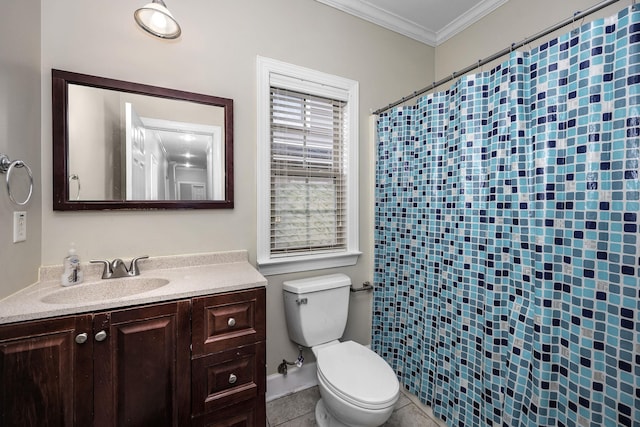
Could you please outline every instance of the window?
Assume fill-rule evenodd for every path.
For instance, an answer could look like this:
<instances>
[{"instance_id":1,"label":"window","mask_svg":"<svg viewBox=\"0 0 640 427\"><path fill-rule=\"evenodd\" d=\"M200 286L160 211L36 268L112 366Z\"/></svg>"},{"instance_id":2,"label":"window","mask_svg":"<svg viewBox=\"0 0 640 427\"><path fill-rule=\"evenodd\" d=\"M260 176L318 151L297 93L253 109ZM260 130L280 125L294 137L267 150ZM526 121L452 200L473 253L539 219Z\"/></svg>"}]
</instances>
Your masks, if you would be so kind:
<instances>
[{"instance_id":1,"label":"window","mask_svg":"<svg viewBox=\"0 0 640 427\"><path fill-rule=\"evenodd\" d=\"M343 266L355 264L359 255L357 243L357 146L358 86L357 82L269 59L258 57L258 265L265 275Z\"/></svg>"}]
</instances>

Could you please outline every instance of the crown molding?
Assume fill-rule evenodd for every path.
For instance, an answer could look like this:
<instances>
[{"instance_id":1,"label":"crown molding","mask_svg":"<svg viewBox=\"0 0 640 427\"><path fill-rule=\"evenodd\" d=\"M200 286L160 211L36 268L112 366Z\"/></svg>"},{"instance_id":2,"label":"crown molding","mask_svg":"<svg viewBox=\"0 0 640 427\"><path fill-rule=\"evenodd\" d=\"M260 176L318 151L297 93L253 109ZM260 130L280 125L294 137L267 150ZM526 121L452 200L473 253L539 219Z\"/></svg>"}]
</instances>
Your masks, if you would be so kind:
<instances>
[{"instance_id":1,"label":"crown molding","mask_svg":"<svg viewBox=\"0 0 640 427\"><path fill-rule=\"evenodd\" d=\"M435 47L437 40L437 34L433 31L427 29L413 22L401 17L361 0L315 0L317 1L378 25L418 41Z\"/></svg>"},{"instance_id":2,"label":"crown molding","mask_svg":"<svg viewBox=\"0 0 640 427\"><path fill-rule=\"evenodd\" d=\"M461 32L498 8L508 2L508 0L484 0L448 24L437 32L436 44L438 45L443 43L457 34Z\"/></svg>"},{"instance_id":3,"label":"crown molding","mask_svg":"<svg viewBox=\"0 0 640 427\"><path fill-rule=\"evenodd\" d=\"M434 31L407 19L388 12L363 0L315 0L317 1L378 25L430 46L435 47L457 34L507 2L509 0L484 0L480 3L438 31Z\"/></svg>"}]
</instances>

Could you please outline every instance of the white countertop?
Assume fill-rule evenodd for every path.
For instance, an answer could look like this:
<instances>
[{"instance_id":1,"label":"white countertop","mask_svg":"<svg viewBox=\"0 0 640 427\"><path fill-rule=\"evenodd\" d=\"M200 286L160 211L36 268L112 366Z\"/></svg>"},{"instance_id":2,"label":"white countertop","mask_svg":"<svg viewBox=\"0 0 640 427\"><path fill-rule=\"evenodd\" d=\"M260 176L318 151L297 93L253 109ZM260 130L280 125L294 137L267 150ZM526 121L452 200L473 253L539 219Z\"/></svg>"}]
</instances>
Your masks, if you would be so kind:
<instances>
[{"instance_id":1,"label":"white countertop","mask_svg":"<svg viewBox=\"0 0 640 427\"><path fill-rule=\"evenodd\" d=\"M101 279L102 266L97 264L81 264L85 276L83 284L64 287L59 284L62 266L40 267L40 281L0 301L0 324L106 310L160 302L266 286L267 280L249 263L246 250L216 253L159 257L139 261L140 275L130 279L136 280L147 278L169 280L168 284L158 288L129 296L78 303L46 303L41 300L45 297L61 290L74 288L78 292L91 292L91 285L98 283L102 285L110 280L126 280L128 279Z\"/></svg>"}]
</instances>

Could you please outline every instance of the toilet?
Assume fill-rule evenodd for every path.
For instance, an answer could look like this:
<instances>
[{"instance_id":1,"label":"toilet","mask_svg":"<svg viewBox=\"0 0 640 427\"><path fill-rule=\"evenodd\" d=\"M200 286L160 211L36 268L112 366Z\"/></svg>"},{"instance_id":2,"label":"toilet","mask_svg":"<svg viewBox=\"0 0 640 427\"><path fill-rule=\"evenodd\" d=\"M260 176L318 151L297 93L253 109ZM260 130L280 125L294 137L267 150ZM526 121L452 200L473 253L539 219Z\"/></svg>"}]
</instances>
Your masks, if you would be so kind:
<instances>
[{"instance_id":1,"label":"toilet","mask_svg":"<svg viewBox=\"0 0 640 427\"><path fill-rule=\"evenodd\" d=\"M317 424L321 427L373 427L382 425L388 420L399 397L399 382L394 372L388 364L373 351L354 341L340 342L347 320L351 279L343 274L333 274L296 280L287 281L283 283L286 322L290 339L301 346L310 347L316 358L318 383L321 397L316 406L315 415Z\"/></svg>"}]
</instances>

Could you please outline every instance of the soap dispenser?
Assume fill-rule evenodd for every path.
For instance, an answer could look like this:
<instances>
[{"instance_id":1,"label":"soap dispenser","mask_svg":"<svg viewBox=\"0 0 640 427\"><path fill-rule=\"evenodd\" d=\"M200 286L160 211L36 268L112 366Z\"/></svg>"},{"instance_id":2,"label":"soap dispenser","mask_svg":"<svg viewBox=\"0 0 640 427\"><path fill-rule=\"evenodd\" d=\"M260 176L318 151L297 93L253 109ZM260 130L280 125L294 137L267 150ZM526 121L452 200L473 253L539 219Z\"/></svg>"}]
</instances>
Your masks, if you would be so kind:
<instances>
[{"instance_id":1,"label":"soap dispenser","mask_svg":"<svg viewBox=\"0 0 640 427\"><path fill-rule=\"evenodd\" d=\"M68 286L78 284L83 281L83 273L80 266L80 261L75 249L74 244L71 244L68 254L64 259L63 264L64 271L61 277L61 282L62 286Z\"/></svg>"}]
</instances>

